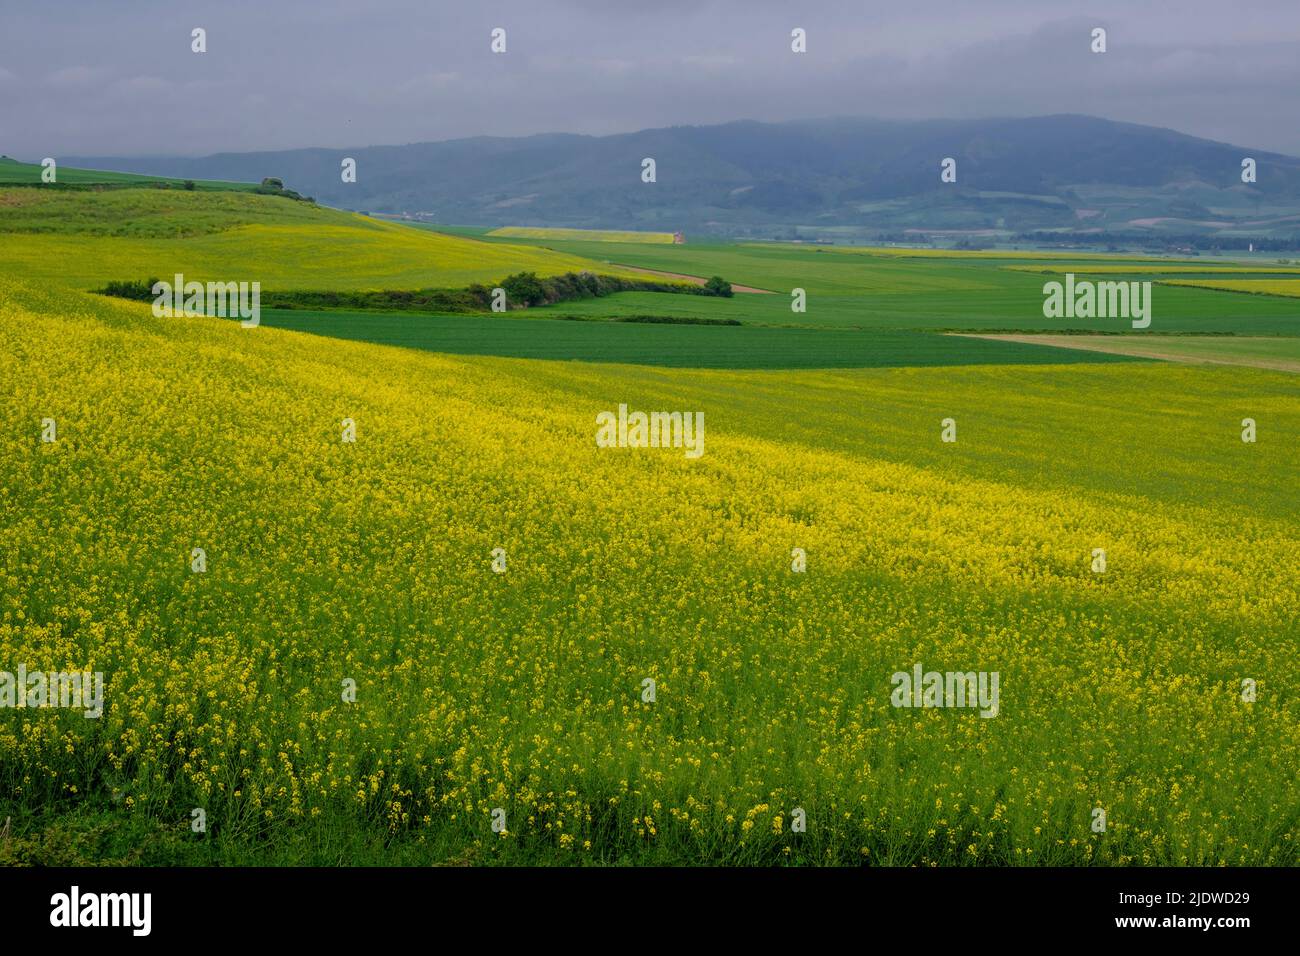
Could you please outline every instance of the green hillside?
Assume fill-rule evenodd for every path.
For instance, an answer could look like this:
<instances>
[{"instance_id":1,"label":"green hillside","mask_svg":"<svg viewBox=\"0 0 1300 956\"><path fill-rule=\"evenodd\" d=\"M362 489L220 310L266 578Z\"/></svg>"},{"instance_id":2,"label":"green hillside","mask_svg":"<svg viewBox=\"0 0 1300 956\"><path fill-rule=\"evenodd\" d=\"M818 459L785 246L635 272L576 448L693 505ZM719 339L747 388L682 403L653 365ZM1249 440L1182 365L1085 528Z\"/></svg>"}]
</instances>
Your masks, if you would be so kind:
<instances>
[{"instance_id":1,"label":"green hillside","mask_svg":"<svg viewBox=\"0 0 1300 956\"><path fill-rule=\"evenodd\" d=\"M172 177L144 175L126 172L68 167L57 164L55 184L83 186L101 185L106 186L154 186L163 185L174 188L186 188L187 184L192 184L193 188L206 191L249 191L257 188L258 183L214 180L188 180ZM0 185L12 184L49 186L42 179L44 168L40 163L24 163L5 156L0 156Z\"/></svg>"},{"instance_id":2,"label":"green hillside","mask_svg":"<svg viewBox=\"0 0 1300 956\"><path fill-rule=\"evenodd\" d=\"M460 288L472 283L493 283L512 273L529 270L544 276L583 271L626 272L617 268L603 268L583 257L526 246L487 243L433 233L286 198L243 192L196 192L142 188L99 191L67 191L0 187L0 271L77 289L90 290L110 282L169 276L180 271L193 280L259 280L266 289L379 289Z\"/></svg>"}]
</instances>

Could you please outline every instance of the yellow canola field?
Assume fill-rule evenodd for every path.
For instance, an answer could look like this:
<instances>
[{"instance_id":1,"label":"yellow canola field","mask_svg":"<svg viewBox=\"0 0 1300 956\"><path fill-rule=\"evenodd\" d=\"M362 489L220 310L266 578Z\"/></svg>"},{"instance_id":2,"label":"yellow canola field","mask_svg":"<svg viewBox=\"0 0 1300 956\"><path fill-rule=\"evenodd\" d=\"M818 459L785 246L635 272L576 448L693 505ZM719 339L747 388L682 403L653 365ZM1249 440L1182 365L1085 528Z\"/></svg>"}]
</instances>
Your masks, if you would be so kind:
<instances>
[{"instance_id":1,"label":"yellow canola field","mask_svg":"<svg viewBox=\"0 0 1300 956\"><path fill-rule=\"evenodd\" d=\"M1296 863L1300 729L1293 692L1300 677L1300 551L1294 495L1300 410L1293 378L1254 370L1103 366L784 372L708 372L439 356L204 319L155 319L148 308L0 279L0 668L98 669L106 675L105 714L95 721L64 711L0 711L0 774L14 807L69 806L94 799L183 835L197 806L223 840L286 842L314 828L365 830L477 861L619 859L731 862ZM692 462L678 449L596 448L595 416L619 405L706 413L705 454ZM893 707L890 675L923 668L1000 674L999 713ZM1242 443L1237 421L1250 413L1261 423L1258 443ZM939 441L945 415L956 417L958 442ZM807 572L791 571L792 549L806 550ZM43 419L57 423L57 441L40 442ZM205 550L207 571L191 571L193 548ZM356 443L340 441L345 417L356 423ZM1092 572L1095 548L1107 550L1107 571Z\"/></svg>"},{"instance_id":2,"label":"yellow canola field","mask_svg":"<svg viewBox=\"0 0 1300 956\"><path fill-rule=\"evenodd\" d=\"M1300 295L1300 279L1272 279L1268 280L1252 279L1245 280L1225 279L1211 279L1209 280L1166 280L1161 284L1195 287L1258 294L1294 297Z\"/></svg>"}]
</instances>

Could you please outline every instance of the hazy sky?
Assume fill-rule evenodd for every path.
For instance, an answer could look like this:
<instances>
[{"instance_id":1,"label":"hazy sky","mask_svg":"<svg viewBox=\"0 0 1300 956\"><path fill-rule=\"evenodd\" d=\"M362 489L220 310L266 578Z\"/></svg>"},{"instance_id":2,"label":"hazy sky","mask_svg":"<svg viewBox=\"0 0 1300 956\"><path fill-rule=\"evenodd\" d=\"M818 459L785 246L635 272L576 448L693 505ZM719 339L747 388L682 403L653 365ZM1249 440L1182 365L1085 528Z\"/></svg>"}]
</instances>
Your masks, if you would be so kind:
<instances>
[{"instance_id":1,"label":"hazy sky","mask_svg":"<svg viewBox=\"0 0 1300 956\"><path fill-rule=\"evenodd\" d=\"M1300 154L1300 0L1107 0L1091 3L1050 0L821 0L245 0L0 0L0 152L26 159L75 154L201 154L309 146L342 147L553 131L607 133L670 125L842 115L906 118L1003 116L1074 112L1157 125L1240 145ZM1088 52L1092 27L1108 28L1108 53ZM790 52L790 30L806 29L808 53ZM207 29L207 53L190 52L192 28ZM492 28L507 30L507 53L490 52Z\"/></svg>"}]
</instances>

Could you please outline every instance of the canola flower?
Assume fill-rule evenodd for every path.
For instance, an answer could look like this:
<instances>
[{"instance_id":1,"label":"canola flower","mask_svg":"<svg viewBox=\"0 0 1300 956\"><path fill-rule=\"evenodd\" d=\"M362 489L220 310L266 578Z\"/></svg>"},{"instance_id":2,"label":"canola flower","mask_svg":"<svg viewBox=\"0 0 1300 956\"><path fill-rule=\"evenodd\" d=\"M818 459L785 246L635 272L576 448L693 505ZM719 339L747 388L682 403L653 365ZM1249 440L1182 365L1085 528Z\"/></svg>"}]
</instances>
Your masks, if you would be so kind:
<instances>
[{"instance_id":1,"label":"canola flower","mask_svg":"<svg viewBox=\"0 0 1300 956\"><path fill-rule=\"evenodd\" d=\"M1296 864L1300 567L1294 484L1300 411L1293 379L1268 373L1162 367L947 369L809 373L697 372L441 357L200 318L156 319L140 306L0 280L0 664L105 672L105 712L96 722L58 711L0 711L0 813L60 813L91 806L222 845L310 845L314 826L369 832L484 862L520 860L831 864ZM704 408L711 431L700 460L595 447L593 413L623 399L645 408ZM1001 673L1001 711L996 719L889 706L890 674L915 663ZM1248 410L1277 440L1244 446L1234 424ZM959 421L957 445L939 443L941 409ZM209 836L189 832L191 808L206 808ZM58 422L57 442L38 441L44 417ZM791 572L791 548L807 550L808 571ZM357 443L339 441L342 418L357 422ZM1094 547L1107 548L1106 573L1089 570ZM1258 681L1258 700L1242 701L1242 678ZM207 571L191 571L192 548L206 550ZM492 572L492 549L505 549L507 572ZM1106 811L1105 833L1089 828L1094 807ZM807 832L791 831L794 809L807 811Z\"/></svg>"}]
</instances>

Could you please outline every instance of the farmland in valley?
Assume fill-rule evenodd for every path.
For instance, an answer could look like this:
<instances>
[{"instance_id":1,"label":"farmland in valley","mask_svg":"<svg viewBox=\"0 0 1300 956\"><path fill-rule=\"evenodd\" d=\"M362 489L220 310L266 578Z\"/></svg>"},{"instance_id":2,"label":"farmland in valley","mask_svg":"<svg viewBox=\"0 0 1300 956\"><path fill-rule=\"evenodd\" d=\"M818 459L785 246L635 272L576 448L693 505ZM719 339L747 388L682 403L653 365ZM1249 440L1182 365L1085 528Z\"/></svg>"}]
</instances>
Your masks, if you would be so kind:
<instances>
[{"instance_id":1,"label":"farmland in valley","mask_svg":"<svg viewBox=\"0 0 1300 956\"><path fill-rule=\"evenodd\" d=\"M467 321L466 317L399 313L329 311L269 310L262 319L266 325L322 335L447 353L704 368L843 368L997 364L1043 364L1124 360L1117 356L1100 356L1036 344L964 339L912 331L762 327L742 327L633 321L569 321L550 317L555 310L536 310L549 317L534 318L486 317Z\"/></svg>"},{"instance_id":2,"label":"farmland in valley","mask_svg":"<svg viewBox=\"0 0 1300 956\"><path fill-rule=\"evenodd\" d=\"M488 232L487 235L496 238L510 238L572 240L583 240L609 242L674 243L673 233L654 233L631 231L525 227L503 227Z\"/></svg>"}]
</instances>

